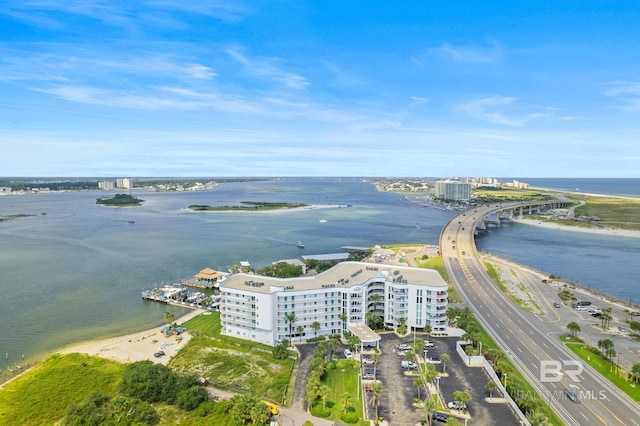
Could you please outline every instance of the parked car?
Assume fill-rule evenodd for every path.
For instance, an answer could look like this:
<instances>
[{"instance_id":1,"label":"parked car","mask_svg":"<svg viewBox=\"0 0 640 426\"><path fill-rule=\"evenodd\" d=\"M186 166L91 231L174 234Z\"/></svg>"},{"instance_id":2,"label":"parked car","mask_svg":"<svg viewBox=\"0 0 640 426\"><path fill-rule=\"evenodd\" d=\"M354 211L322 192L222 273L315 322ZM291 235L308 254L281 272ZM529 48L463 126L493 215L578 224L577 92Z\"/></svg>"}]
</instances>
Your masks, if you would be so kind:
<instances>
[{"instance_id":1,"label":"parked car","mask_svg":"<svg viewBox=\"0 0 640 426\"><path fill-rule=\"evenodd\" d=\"M586 306L580 305L574 306L575 310L580 311L587 311L587 310Z\"/></svg>"},{"instance_id":2,"label":"parked car","mask_svg":"<svg viewBox=\"0 0 640 426\"><path fill-rule=\"evenodd\" d=\"M447 407L450 409L455 410L465 410L466 408L466 404L458 402L459 401L451 401L447 403Z\"/></svg>"},{"instance_id":3,"label":"parked car","mask_svg":"<svg viewBox=\"0 0 640 426\"><path fill-rule=\"evenodd\" d=\"M620 327L622 326L618 327L618 330L621 332L625 332L628 330L624 327Z\"/></svg>"},{"instance_id":4,"label":"parked car","mask_svg":"<svg viewBox=\"0 0 640 426\"><path fill-rule=\"evenodd\" d=\"M418 367L418 366L415 362L411 361L402 361L401 363L401 367L405 369L417 369Z\"/></svg>"},{"instance_id":5,"label":"parked car","mask_svg":"<svg viewBox=\"0 0 640 426\"><path fill-rule=\"evenodd\" d=\"M561 306L558 302L554 302L553 306L556 308L560 308Z\"/></svg>"},{"instance_id":6,"label":"parked car","mask_svg":"<svg viewBox=\"0 0 640 426\"><path fill-rule=\"evenodd\" d=\"M161 350L155 353L154 354L155 357L157 358L161 357L165 355L165 352Z\"/></svg>"},{"instance_id":7,"label":"parked car","mask_svg":"<svg viewBox=\"0 0 640 426\"><path fill-rule=\"evenodd\" d=\"M365 372L364 374L363 372L362 379L365 380L371 380L375 379L375 374L374 376L373 372Z\"/></svg>"},{"instance_id":8,"label":"parked car","mask_svg":"<svg viewBox=\"0 0 640 426\"><path fill-rule=\"evenodd\" d=\"M352 353L349 349L345 349L344 352L344 354L345 358L350 359L353 357Z\"/></svg>"},{"instance_id":9,"label":"parked car","mask_svg":"<svg viewBox=\"0 0 640 426\"><path fill-rule=\"evenodd\" d=\"M398 349L402 351L406 350L410 350L411 348L412 347L408 344L403 344L405 343L398 345Z\"/></svg>"},{"instance_id":10,"label":"parked car","mask_svg":"<svg viewBox=\"0 0 640 426\"><path fill-rule=\"evenodd\" d=\"M424 342L426 347L434 347L434 342L430 341L425 339Z\"/></svg>"},{"instance_id":11,"label":"parked car","mask_svg":"<svg viewBox=\"0 0 640 426\"><path fill-rule=\"evenodd\" d=\"M441 364L442 362L440 358L438 357L431 357L426 360L426 362L430 364Z\"/></svg>"},{"instance_id":12,"label":"parked car","mask_svg":"<svg viewBox=\"0 0 640 426\"><path fill-rule=\"evenodd\" d=\"M366 358L362 358L362 364L369 365L375 364L374 363L373 359L364 357Z\"/></svg>"},{"instance_id":13,"label":"parked car","mask_svg":"<svg viewBox=\"0 0 640 426\"><path fill-rule=\"evenodd\" d=\"M435 412L434 414L433 412L432 419L433 421L437 421L441 422L446 423L448 418L445 414L437 412Z\"/></svg>"}]
</instances>

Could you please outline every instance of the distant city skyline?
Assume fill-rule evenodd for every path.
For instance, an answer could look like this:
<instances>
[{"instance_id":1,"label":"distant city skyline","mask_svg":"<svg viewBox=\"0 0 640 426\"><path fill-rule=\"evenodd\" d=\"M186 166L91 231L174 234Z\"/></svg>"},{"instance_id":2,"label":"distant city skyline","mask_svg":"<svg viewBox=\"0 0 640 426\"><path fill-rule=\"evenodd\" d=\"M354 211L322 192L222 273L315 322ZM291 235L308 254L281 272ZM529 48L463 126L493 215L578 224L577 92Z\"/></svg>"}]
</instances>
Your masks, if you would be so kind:
<instances>
[{"instance_id":1,"label":"distant city skyline","mask_svg":"<svg viewBox=\"0 0 640 426\"><path fill-rule=\"evenodd\" d=\"M615 0L607 2L588 0L573 4L550 2L426 2L304 1L198 1L157 0L126 3L109 0L6 1L0 11L0 176L202 177L351 176L640 177L640 54L640 4Z\"/></svg>"}]
</instances>

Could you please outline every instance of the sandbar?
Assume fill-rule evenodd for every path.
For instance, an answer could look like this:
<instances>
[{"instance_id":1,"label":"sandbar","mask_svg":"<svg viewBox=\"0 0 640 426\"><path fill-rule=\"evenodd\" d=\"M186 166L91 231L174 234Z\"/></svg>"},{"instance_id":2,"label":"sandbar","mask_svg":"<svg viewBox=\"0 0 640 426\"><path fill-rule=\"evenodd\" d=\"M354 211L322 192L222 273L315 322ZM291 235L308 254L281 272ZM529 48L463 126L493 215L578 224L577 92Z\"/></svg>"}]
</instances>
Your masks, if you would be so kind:
<instances>
[{"instance_id":1,"label":"sandbar","mask_svg":"<svg viewBox=\"0 0 640 426\"><path fill-rule=\"evenodd\" d=\"M615 228L589 228L577 226L569 226L554 222L548 222L532 219L527 219L518 217L513 219L514 222L522 223L523 224L545 228L571 232L578 232L603 235L612 236L630 237L635 238L640 238L640 231L619 229Z\"/></svg>"}]
</instances>

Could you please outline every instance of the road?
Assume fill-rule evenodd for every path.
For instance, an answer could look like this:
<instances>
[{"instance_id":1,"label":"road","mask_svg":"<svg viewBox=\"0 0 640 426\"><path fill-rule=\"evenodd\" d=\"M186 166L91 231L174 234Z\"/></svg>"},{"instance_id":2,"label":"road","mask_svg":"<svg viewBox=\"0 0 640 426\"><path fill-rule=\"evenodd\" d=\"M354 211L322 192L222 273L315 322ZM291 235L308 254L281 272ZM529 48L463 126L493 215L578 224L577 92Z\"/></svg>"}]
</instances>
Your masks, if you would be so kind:
<instances>
[{"instance_id":1,"label":"road","mask_svg":"<svg viewBox=\"0 0 640 426\"><path fill-rule=\"evenodd\" d=\"M529 383L534 387L537 395L519 395L523 397L536 398L549 405L567 425L631 425L640 426L640 406L616 387L587 365L583 365L578 358L561 343L558 336L566 333L566 326L555 313L544 316L524 312L502 292L488 276L475 247L474 230L483 217L505 208L496 205L477 208L454 217L443 229L440 239L440 248L446 270L456 289L473 310L479 321ZM579 404L566 398L565 389L575 390L580 398ZM541 293L541 301L549 311L551 305ZM560 374L552 374L556 367L561 367Z\"/></svg>"}]
</instances>

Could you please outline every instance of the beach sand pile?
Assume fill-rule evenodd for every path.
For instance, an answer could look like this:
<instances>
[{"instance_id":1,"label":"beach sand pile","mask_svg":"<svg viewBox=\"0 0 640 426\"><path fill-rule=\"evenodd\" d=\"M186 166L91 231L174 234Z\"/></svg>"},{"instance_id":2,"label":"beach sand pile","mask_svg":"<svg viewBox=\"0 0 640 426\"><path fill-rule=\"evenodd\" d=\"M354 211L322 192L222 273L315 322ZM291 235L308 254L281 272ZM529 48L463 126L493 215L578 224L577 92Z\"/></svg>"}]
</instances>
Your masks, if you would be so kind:
<instances>
[{"instance_id":1,"label":"beach sand pile","mask_svg":"<svg viewBox=\"0 0 640 426\"><path fill-rule=\"evenodd\" d=\"M152 329L123 336L101 340L91 341L73 345L58 351L62 354L75 353L83 353L92 356L97 356L122 362L133 362L145 360L149 360L155 363L167 365L174 355L189 342L191 337L188 331L182 332L180 336L172 335L165 335L162 325ZM177 323L181 324L198 315L203 314L203 310L194 310L194 311L178 319ZM153 355L160 350L164 351L164 356L157 357Z\"/></svg>"}]
</instances>

